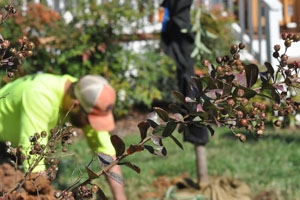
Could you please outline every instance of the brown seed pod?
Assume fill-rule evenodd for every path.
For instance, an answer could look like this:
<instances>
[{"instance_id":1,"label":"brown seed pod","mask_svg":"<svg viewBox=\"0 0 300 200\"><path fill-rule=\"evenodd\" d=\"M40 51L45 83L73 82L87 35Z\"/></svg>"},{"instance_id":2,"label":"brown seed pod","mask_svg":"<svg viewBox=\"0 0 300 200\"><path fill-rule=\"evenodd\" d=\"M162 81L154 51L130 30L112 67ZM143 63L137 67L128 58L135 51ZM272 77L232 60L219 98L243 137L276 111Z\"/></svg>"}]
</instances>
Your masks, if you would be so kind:
<instances>
[{"instance_id":1,"label":"brown seed pod","mask_svg":"<svg viewBox=\"0 0 300 200\"><path fill-rule=\"evenodd\" d=\"M239 138L240 141L244 143L245 141L246 143L246 139L247 139L245 135L243 134L239 134L238 138Z\"/></svg>"},{"instance_id":2,"label":"brown seed pod","mask_svg":"<svg viewBox=\"0 0 300 200\"><path fill-rule=\"evenodd\" d=\"M246 118L242 118L242 120L241 118L239 122L242 127L247 127L248 125L248 120Z\"/></svg>"},{"instance_id":3,"label":"brown seed pod","mask_svg":"<svg viewBox=\"0 0 300 200\"><path fill-rule=\"evenodd\" d=\"M278 44L274 45L274 49L277 53L279 51L281 47L279 46L281 45Z\"/></svg>"},{"instance_id":4,"label":"brown seed pod","mask_svg":"<svg viewBox=\"0 0 300 200\"><path fill-rule=\"evenodd\" d=\"M239 49L244 49L246 45L243 43L239 43Z\"/></svg>"},{"instance_id":5,"label":"brown seed pod","mask_svg":"<svg viewBox=\"0 0 300 200\"><path fill-rule=\"evenodd\" d=\"M276 120L273 124L277 127L281 127L282 123L282 121L278 120Z\"/></svg>"}]
</instances>

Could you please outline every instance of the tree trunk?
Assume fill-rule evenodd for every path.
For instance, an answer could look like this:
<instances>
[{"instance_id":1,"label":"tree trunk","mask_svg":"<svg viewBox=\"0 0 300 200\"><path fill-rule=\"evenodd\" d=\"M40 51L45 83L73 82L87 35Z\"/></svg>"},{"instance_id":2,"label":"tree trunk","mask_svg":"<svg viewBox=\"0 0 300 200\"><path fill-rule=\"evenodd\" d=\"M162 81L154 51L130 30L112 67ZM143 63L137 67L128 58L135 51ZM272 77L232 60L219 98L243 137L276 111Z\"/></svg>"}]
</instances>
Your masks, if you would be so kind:
<instances>
[{"instance_id":1,"label":"tree trunk","mask_svg":"<svg viewBox=\"0 0 300 200\"><path fill-rule=\"evenodd\" d=\"M209 184L209 179L207 165L206 149L205 145L199 145L195 144L195 148L196 160L197 178L197 183L200 187L201 188Z\"/></svg>"}]
</instances>

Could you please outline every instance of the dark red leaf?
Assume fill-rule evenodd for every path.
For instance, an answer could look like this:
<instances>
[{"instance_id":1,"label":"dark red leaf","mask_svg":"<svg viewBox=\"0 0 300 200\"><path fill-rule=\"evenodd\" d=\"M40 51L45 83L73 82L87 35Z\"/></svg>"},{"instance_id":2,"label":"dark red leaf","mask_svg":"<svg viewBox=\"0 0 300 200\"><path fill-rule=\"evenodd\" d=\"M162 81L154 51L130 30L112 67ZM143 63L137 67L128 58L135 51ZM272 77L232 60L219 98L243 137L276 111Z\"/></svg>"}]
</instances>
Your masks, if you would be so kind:
<instances>
[{"instance_id":1,"label":"dark red leaf","mask_svg":"<svg viewBox=\"0 0 300 200\"><path fill-rule=\"evenodd\" d=\"M146 138L148 129L149 129L150 125L151 124L147 121L143 121L139 123L138 126L140 132L141 140L144 140Z\"/></svg>"},{"instance_id":2,"label":"dark red leaf","mask_svg":"<svg viewBox=\"0 0 300 200\"><path fill-rule=\"evenodd\" d=\"M247 82L247 87L250 88L256 83L258 77L259 71L257 65L254 64L250 64L245 66L245 70Z\"/></svg>"},{"instance_id":3,"label":"dark red leaf","mask_svg":"<svg viewBox=\"0 0 300 200\"><path fill-rule=\"evenodd\" d=\"M155 152L153 147L148 145L144 145L144 147L147 151L148 149L148 153L149 151L151 154L155 154L153 153Z\"/></svg>"},{"instance_id":4,"label":"dark red leaf","mask_svg":"<svg viewBox=\"0 0 300 200\"><path fill-rule=\"evenodd\" d=\"M116 151L116 156L118 157L122 155L125 151L126 145L125 147L125 143L124 143L121 138L116 135L112 135L110 139L111 139L112 144L114 147Z\"/></svg>"},{"instance_id":5,"label":"dark red leaf","mask_svg":"<svg viewBox=\"0 0 300 200\"><path fill-rule=\"evenodd\" d=\"M274 81L274 69L272 65L268 62L266 62L264 63L266 67L268 72L271 76Z\"/></svg>"},{"instance_id":6,"label":"dark red leaf","mask_svg":"<svg viewBox=\"0 0 300 200\"><path fill-rule=\"evenodd\" d=\"M129 154L134 154L132 153L143 151L144 149L144 147L139 145L130 145L128 149L127 150L128 155Z\"/></svg>"}]
</instances>

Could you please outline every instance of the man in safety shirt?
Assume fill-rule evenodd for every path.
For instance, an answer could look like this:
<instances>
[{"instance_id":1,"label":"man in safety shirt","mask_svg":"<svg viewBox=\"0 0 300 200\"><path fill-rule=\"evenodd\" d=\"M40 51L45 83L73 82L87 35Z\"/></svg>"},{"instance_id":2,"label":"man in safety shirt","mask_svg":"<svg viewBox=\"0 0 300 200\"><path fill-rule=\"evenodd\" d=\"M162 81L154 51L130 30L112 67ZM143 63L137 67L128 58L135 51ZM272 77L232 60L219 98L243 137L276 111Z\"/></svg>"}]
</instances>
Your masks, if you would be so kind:
<instances>
[{"instance_id":1,"label":"man in safety shirt","mask_svg":"<svg viewBox=\"0 0 300 200\"><path fill-rule=\"evenodd\" d=\"M35 133L40 133L45 130L48 134L59 122L59 119L64 118L60 115L61 111L68 114L73 125L80 127L84 131L87 142L92 151L104 153L115 157L115 150L110 140L110 133L115 127L112 111L116 98L115 91L103 77L96 75L86 75L79 79L79 80L69 75L64 75L60 76L49 74L36 74L23 77L9 83L0 89L0 140L2 144L8 141L12 143L12 147L21 145L23 150L31 146L29 138ZM125 200L126 196L123 186L111 178L107 177L111 190L116 200ZM115 165L109 171L121 175L121 169L119 165ZM46 170L44 162L36 167L34 172ZM25 171L28 166L27 162L24 162ZM0 152L0 157L5 153Z\"/></svg>"}]
</instances>

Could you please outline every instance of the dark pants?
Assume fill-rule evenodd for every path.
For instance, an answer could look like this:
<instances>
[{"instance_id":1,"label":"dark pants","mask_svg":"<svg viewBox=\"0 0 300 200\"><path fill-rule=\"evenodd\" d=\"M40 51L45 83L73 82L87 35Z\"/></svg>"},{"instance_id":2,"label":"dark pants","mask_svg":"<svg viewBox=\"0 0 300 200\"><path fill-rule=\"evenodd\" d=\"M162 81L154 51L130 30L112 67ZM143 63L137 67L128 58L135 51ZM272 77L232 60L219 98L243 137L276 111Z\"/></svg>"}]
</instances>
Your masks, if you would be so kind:
<instances>
[{"instance_id":1,"label":"dark pants","mask_svg":"<svg viewBox=\"0 0 300 200\"><path fill-rule=\"evenodd\" d=\"M203 126L197 126L192 124L188 126L188 132L187 130L184 134L184 141L192 143L196 145L206 145L209 141L209 133L207 127Z\"/></svg>"}]
</instances>

